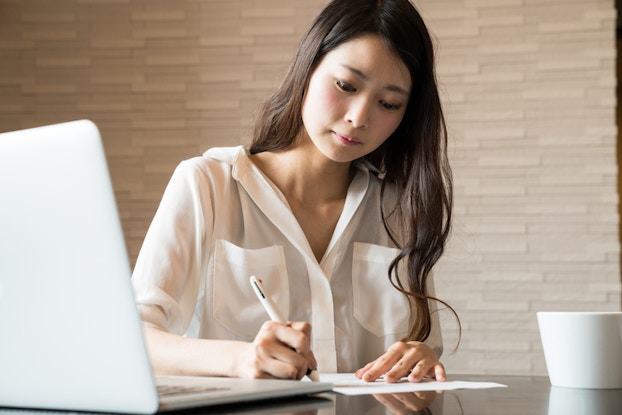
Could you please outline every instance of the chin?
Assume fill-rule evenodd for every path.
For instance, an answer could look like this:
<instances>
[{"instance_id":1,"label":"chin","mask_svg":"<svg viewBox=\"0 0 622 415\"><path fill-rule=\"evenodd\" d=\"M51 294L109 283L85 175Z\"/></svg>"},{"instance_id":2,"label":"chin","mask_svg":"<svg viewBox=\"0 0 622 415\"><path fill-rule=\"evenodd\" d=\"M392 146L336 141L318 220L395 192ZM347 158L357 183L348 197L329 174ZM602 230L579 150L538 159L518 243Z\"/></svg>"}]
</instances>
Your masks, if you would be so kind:
<instances>
[{"instance_id":1,"label":"chin","mask_svg":"<svg viewBox=\"0 0 622 415\"><path fill-rule=\"evenodd\" d=\"M349 154L348 155L344 154L334 154L331 156L327 156L329 159L336 163L351 163L356 160L363 156L359 155Z\"/></svg>"}]
</instances>

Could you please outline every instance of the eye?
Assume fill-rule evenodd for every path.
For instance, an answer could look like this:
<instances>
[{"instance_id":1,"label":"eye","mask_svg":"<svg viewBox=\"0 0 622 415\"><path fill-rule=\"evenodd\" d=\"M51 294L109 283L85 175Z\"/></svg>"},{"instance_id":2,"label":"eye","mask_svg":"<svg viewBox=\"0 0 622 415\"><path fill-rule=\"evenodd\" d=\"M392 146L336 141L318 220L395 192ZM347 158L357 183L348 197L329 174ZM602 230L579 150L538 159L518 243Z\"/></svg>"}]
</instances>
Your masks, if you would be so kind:
<instances>
[{"instance_id":1,"label":"eye","mask_svg":"<svg viewBox=\"0 0 622 415\"><path fill-rule=\"evenodd\" d=\"M345 82L338 80L337 82L336 80L336 85L342 90L346 92L355 92L356 90L356 88L349 84Z\"/></svg>"},{"instance_id":2,"label":"eye","mask_svg":"<svg viewBox=\"0 0 622 415\"><path fill-rule=\"evenodd\" d=\"M384 109L389 110L399 110L401 107L401 105L392 104L385 101L380 101L380 103Z\"/></svg>"}]
</instances>

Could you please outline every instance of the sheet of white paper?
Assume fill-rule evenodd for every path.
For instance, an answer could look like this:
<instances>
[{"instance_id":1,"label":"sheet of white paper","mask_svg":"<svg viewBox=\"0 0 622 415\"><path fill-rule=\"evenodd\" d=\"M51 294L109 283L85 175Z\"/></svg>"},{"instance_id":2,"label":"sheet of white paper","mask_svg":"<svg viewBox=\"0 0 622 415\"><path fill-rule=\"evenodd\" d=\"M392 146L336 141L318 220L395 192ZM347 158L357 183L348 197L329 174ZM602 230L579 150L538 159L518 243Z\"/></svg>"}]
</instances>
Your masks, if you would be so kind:
<instances>
[{"instance_id":1,"label":"sheet of white paper","mask_svg":"<svg viewBox=\"0 0 622 415\"><path fill-rule=\"evenodd\" d=\"M333 383L333 391L339 393L346 395L378 394L399 393L425 391L433 391L463 389L480 389L502 387L508 387L506 385L490 382L479 382L453 381L441 382L430 380L425 380L419 383L409 383L405 377L399 383L387 383L380 379L374 382L366 382L356 378L353 373L340 373L338 374L320 374L320 381Z\"/></svg>"}]
</instances>

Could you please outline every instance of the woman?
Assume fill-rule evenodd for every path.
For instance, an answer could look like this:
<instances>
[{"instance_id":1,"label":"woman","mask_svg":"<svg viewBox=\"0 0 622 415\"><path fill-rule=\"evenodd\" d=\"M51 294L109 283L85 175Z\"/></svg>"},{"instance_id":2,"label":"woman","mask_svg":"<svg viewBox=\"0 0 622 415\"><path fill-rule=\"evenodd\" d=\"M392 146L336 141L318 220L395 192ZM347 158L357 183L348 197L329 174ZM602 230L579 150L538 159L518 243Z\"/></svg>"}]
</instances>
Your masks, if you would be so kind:
<instances>
[{"instance_id":1,"label":"woman","mask_svg":"<svg viewBox=\"0 0 622 415\"><path fill-rule=\"evenodd\" d=\"M216 376L300 378L312 368L325 372L353 372L370 382L383 375L389 383L405 376L417 383L426 375L445 381L445 370L439 359L442 347L430 272L442 253L450 228L452 201L451 175L446 155L446 131L435 79L433 45L420 15L407 0L334 0L322 10L303 39L281 86L260 110L251 148L213 148L200 157L182 162L174 173L140 251L133 278L148 345L156 372ZM250 274L261 278L290 324L265 322L267 317L248 284Z\"/></svg>"}]
</instances>

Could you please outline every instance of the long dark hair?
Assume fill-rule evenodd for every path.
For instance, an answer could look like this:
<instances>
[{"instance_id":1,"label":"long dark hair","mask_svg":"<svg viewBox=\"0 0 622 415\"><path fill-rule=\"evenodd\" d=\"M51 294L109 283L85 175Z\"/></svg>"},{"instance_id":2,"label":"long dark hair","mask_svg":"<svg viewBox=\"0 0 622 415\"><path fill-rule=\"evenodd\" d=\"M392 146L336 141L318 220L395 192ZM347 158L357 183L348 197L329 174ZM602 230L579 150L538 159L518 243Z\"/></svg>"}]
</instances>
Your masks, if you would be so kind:
<instances>
[{"instance_id":1,"label":"long dark hair","mask_svg":"<svg viewBox=\"0 0 622 415\"><path fill-rule=\"evenodd\" d=\"M333 0L322 10L303 39L280 87L266 100L258 115L250 151L253 154L265 151L281 151L292 147L302 126L301 116L304 94L312 73L323 57L341 44L367 34L377 35L399 56L409 70L412 86L408 104L402 122L388 139L365 158L382 172L382 219L388 234L401 251L391 264L388 272L392 285L407 296L411 306L411 325L406 339L424 341L429 336L432 326L430 300L440 302L457 315L447 303L428 295L428 277L443 252L450 231L453 201L452 175L447 156L447 131L436 82L433 42L420 14L408 0ZM395 189L397 200L394 206L385 207L387 185ZM405 260L407 283L399 276L398 267Z\"/></svg>"}]
</instances>

